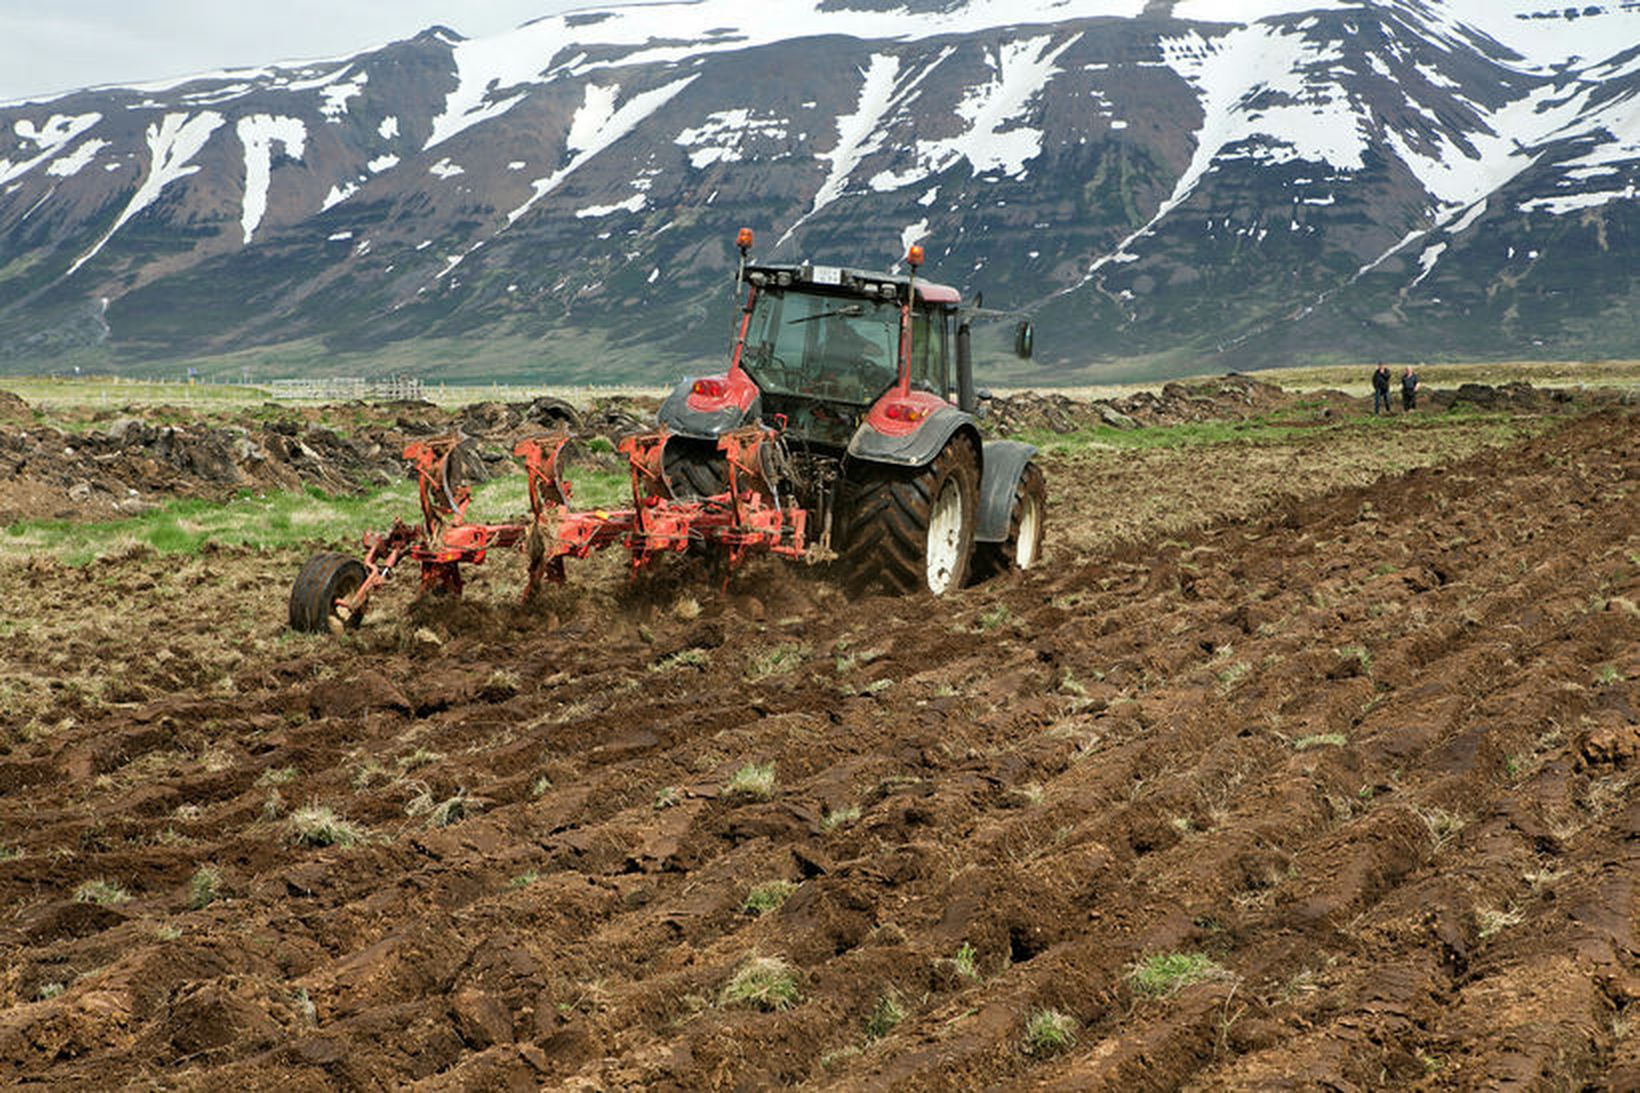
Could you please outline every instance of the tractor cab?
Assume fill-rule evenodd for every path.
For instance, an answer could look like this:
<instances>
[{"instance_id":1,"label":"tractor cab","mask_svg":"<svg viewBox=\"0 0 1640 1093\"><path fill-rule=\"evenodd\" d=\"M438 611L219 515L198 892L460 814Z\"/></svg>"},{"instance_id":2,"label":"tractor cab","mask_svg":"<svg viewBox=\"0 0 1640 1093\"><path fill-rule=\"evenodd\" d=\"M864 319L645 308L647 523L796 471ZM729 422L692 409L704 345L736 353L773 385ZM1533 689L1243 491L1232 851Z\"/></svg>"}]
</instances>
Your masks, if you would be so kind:
<instances>
[{"instance_id":1,"label":"tractor cab","mask_svg":"<svg viewBox=\"0 0 1640 1093\"><path fill-rule=\"evenodd\" d=\"M950 333L960 296L953 289L892 275L826 266L753 266L744 273L748 288L743 336L737 340L727 385L732 388L738 371L760 391L764 418L783 417L793 438L831 447L845 448L874 407L895 394L916 392L945 401L951 393Z\"/></svg>"},{"instance_id":2,"label":"tractor cab","mask_svg":"<svg viewBox=\"0 0 1640 1093\"><path fill-rule=\"evenodd\" d=\"M839 266L754 264L748 260L754 234L741 230L736 282L745 291L726 371L684 379L664 401L657 415L665 440L657 481L672 501L688 502L736 493L737 474L752 472L774 485L774 504L802 508L819 556L838 556L863 584L875 581L905 591L922 586L938 594L965 582L972 559L976 575L1034 564L1045 486L1028 444L980 436L968 320L987 311L964 305L957 290L919 278L923 248L909 247L905 276ZM746 436L761 438L756 466L736 455ZM1031 327L1027 320L1016 330L1016 352L1030 355Z\"/></svg>"}]
</instances>

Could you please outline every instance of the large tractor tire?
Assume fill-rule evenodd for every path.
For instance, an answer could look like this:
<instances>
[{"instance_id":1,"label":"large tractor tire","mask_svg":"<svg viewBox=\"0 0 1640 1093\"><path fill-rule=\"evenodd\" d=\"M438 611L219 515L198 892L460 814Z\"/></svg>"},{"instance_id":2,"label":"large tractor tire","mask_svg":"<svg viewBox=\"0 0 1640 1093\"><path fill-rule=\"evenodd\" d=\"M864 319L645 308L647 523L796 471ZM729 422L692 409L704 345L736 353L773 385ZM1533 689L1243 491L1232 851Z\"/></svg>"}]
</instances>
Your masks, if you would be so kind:
<instances>
[{"instance_id":1,"label":"large tractor tire","mask_svg":"<svg viewBox=\"0 0 1640 1093\"><path fill-rule=\"evenodd\" d=\"M664 470L672 497L678 499L714 496L728 489L726 460L713 441L673 435L667 442L664 453Z\"/></svg>"},{"instance_id":2,"label":"large tractor tire","mask_svg":"<svg viewBox=\"0 0 1640 1093\"><path fill-rule=\"evenodd\" d=\"M858 591L878 584L892 592L906 594L925 589L938 596L961 587L967 578L977 517L979 473L974 446L966 437L953 437L930 464L915 469L869 464L859 467L848 488L842 558L846 583Z\"/></svg>"},{"instance_id":3,"label":"large tractor tire","mask_svg":"<svg viewBox=\"0 0 1640 1093\"><path fill-rule=\"evenodd\" d=\"M289 605L289 622L292 629L300 632L319 633L356 628L362 619L362 610L344 618L336 611L336 601L355 592L365 581L367 573L365 566L356 559L344 554L327 552L313 556L300 571L292 588Z\"/></svg>"},{"instance_id":4,"label":"large tractor tire","mask_svg":"<svg viewBox=\"0 0 1640 1093\"><path fill-rule=\"evenodd\" d=\"M999 543L976 543L972 576L975 581L983 581L1002 574L1031 569L1039 563L1044 534L1047 493L1045 475L1034 462L1027 464L1013 496L1006 539Z\"/></svg>"}]
</instances>

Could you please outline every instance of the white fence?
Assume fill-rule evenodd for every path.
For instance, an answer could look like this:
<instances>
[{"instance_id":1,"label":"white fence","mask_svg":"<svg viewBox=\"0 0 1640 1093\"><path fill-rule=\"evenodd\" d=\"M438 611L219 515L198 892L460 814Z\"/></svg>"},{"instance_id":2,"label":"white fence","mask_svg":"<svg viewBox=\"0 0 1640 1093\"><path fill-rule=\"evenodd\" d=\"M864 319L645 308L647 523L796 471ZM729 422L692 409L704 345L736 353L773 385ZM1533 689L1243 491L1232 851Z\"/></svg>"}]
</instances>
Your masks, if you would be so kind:
<instances>
[{"instance_id":1,"label":"white fence","mask_svg":"<svg viewBox=\"0 0 1640 1093\"><path fill-rule=\"evenodd\" d=\"M358 377L327 377L329 378L283 379L271 381L268 386L273 397L279 399L331 401L362 400L378 401L417 400L424 398L423 383L419 378L399 377L380 379L369 379Z\"/></svg>"}]
</instances>

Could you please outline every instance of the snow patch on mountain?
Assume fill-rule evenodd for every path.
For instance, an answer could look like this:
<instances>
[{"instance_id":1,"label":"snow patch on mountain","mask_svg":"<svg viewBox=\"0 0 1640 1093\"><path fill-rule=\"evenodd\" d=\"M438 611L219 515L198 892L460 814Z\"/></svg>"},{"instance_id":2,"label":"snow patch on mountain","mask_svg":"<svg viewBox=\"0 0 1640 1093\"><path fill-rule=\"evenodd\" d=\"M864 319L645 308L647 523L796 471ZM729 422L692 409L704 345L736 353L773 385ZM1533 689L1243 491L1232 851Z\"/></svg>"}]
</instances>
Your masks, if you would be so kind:
<instances>
[{"instance_id":1,"label":"snow patch on mountain","mask_svg":"<svg viewBox=\"0 0 1640 1093\"><path fill-rule=\"evenodd\" d=\"M98 152L105 148L112 146L110 142L98 139L93 139L84 142L71 153L50 163L46 169L46 174L55 177L71 177L93 162Z\"/></svg>"},{"instance_id":2,"label":"snow patch on mountain","mask_svg":"<svg viewBox=\"0 0 1640 1093\"><path fill-rule=\"evenodd\" d=\"M226 119L220 114L208 111L193 116L183 113L168 113L161 121L148 125L146 139L149 152L149 167L147 175L113 225L89 251L74 262L65 276L71 276L88 261L102 250L108 241L129 221L156 201L167 186L200 170L200 165L189 163Z\"/></svg>"},{"instance_id":3,"label":"snow patch on mountain","mask_svg":"<svg viewBox=\"0 0 1640 1093\"><path fill-rule=\"evenodd\" d=\"M359 188L355 182L333 186L321 204L321 211L325 211L347 200L357 192Z\"/></svg>"},{"instance_id":4,"label":"snow patch on mountain","mask_svg":"<svg viewBox=\"0 0 1640 1093\"><path fill-rule=\"evenodd\" d=\"M549 176L532 182L533 193L527 202L508 213L508 225L513 224L587 162L626 135L697 79L697 75L691 75L658 88L635 95L618 107L620 85L587 83L583 104L572 118L566 141L566 150L572 154L569 162Z\"/></svg>"},{"instance_id":5,"label":"snow patch on mountain","mask_svg":"<svg viewBox=\"0 0 1640 1093\"><path fill-rule=\"evenodd\" d=\"M950 138L918 142L915 148L915 167L903 172L881 172L869 182L872 189L881 192L916 184L966 159L975 174L996 173L1015 178L1024 172L1026 162L1041 154L1043 133L1025 123L1031 105L1058 72L1057 59L1083 37L1075 34L1054 48L1052 35L1004 43L988 53L986 61L993 74L989 81L970 87L954 112L968 124L964 132Z\"/></svg>"},{"instance_id":6,"label":"snow patch on mountain","mask_svg":"<svg viewBox=\"0 0 1640 1093\"><path fill-rule=\"evenodd\" d=\"M1493 113L1487 122L1493 131L1467 134L1468 150L1444 135L1422 136L1416 146L1408 135L1387 128L1382 136L1420 182L1444 206L1447 220L1519 175L1541 157L1541 144L1557 131L1576 121L1587 101L1588 86L1568 98L1552 87L1543 87Z\"/></svg>"},{"instance_id":7,"label":"snow patch on mountain","mask_svg":"<svg viewBox=\"0 0 1640 1093\"><path fill-rule=\"evenodd\" d=\"M246 116L237 122L236 131L244 149L245 163L245 186L242 210L243 243L249 245L266 212L269 186L271 181L273 145L281 145L286 155L299 160L303 157L307 133L303 121L294 118L265 115Z\"/></svg>"},{"instance_id":8,"label":"snow patch on mountain","mask_svg":"<svg viewBox=\"0 0 1640 1093\"><path fill-rule=\"evenodd\" d=\"M27 173L40 164L55 157L67 146L102 120L100 112L80 115L53 115L43 123L37 125L27 119L20 119L14 124L13 131L26 158L14 163L9 159L0 159L0 186Z\"/></svg>"},{"instance_id":9,"label":"snow patch on mountain","mask_svg":"<svg viewBox=\"0 0 1640 1093\"><path fill-rule=\"evenodd\" d=\"M459 42L452 48L458 84L435 121L427 149L515 107L530 87L560 76L585 76L602 68L678 63L705 55L815 36L841 35L868 41L915 40L1020 24L1060 22L1068 18L1133 17L1143 12L1146 0L997 0L971 0L934 13L906 9L872 10L830 6L817 0L749 5L740 0L674 0L667 2L592 9L540 19L496 36ZM554 58L571 49L578 51L566 62L551 68ZM595 60L588 60L588 46L617 47L600 49Z\"/></svg>"},{"instance_id":10,"label":"snow patch on mountain","mask_svg":"<svg viewBox=\"0 0 1640 1093\"><path fill-rule=\"evenodd\" d=\"M1353 104L1332 82L1312 78L1311 73L1342 59L1334 43L1318 44L1301 32L1290 32L1272 24L1254 24L1208 39L1193 31L1160 41L1164 62L1196 89L1203 114L1192 159L1152 218L1088 268L1083 284L1107 264L1134 259L1128 248L1151 233L1161 221L1189 198L1217 160L1243 158L1276 163L1300 160L1326 163L1345 172L1362 169L1367 142Z\"/></svg>"},{"instance_id":11,"label":"snow patch on mountain","mask_svg":"<svg viewBox=\"0 0 1640 1093\"><path fill-rule=\"evenodd\" d=\"M339 123L349 110L349 102L362 94L369 79L369 72L361 70L351 80L331 84L322 88L320 110L329 122Z\"/></svg>"},{"instance_id":12,"label":"snow patch on mountain","mask_svg":"<svg viewBox=\"0 0 1640 1093\"><path fill-rule=\"evenodd\" d=\"M674 140L677 145L687 150L691 166L698 171L719 162L739 162L743 160L748 145L757 139L779 141L789 138L790 122L776 115L759 116L746 107L711 113L700 126L682 130Z\"/></svg>"},{"instance_id":13,"label":"snow patch on mountain","mask_svg":"<svg viewBox=\"0 0 1640 1093\"><path fill-rule=\"evenodd\" d=\"M616 204L590 206L577 210L575 214L578 219L601 218L623 211L634 213L640 212L647 205L647 196L641 192L633 195L625 201Z\"/></svg>"},{"instance_id":14,"label":"snow patch on mountain","mask_svg":"<svg viewBox=\"0 0 1640 1093\"><path fill-rule=\"evenodd\" d=\"M1514 67L1546 74L1576 61L1601 61L1640 43L1640 6L1626 0L1601 0L1597 2L1562 3L1551 0L1440 0L1439 4L1418 0L1395 0L1389 5L1428 20L1437 34L1455 45L1477 45L1491 39L1519 58Z\"/></svg>"}]
</instances>

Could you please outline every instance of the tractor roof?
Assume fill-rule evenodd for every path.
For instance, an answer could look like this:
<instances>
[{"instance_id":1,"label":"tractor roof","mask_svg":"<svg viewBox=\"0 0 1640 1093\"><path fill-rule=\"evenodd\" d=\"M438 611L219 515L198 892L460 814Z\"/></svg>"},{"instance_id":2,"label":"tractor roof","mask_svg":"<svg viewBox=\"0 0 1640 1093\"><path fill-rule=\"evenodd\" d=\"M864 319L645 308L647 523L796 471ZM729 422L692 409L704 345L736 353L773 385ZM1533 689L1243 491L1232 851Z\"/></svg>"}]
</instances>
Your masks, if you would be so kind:
<instances>
[{"instance_id":1,"label":"tractor roof","mask_svg":"<svg viewBox=\"0 0 1640 1093\"><path fill-rule=\"evenodd\" d=\"M892 286L897 297L912 280L908 276L841 267L806 264L800 266L788 265L747 265L746 276L756 284L809 285L824 289L834 289L865 296L882 296L882 286ZM961 302L960 293L954 288L918 278L916 288L918 299L925 303L953 306Z\"/></svg>"}]
</instances>

